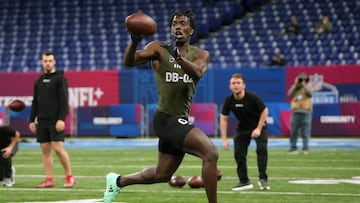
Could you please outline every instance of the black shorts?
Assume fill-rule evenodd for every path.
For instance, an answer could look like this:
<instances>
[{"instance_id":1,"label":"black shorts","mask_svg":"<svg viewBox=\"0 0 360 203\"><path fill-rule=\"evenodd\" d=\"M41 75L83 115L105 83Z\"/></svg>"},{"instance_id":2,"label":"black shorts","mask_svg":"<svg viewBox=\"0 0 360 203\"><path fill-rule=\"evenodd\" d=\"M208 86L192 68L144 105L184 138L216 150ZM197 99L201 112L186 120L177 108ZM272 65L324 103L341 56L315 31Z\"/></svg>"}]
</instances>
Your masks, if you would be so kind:
<instances>
[{"instance_id":1,"label":"black shorts","mask_svg":"<svg viewBox=\"0 0 360 203\"><path fill-rule=\"evenodd\" d=\"M183 150L183 144L185 137L191 129L193 129L195 126L189 123L187 118L181 118L175 117L166 113L157 110L154 114L153 124L155 133L159 138L159 152L169 154L176 156L182 156L185 154Z\"/></svg>"},{"instance_id":2,"label":"black shorts","mask_svg":"<svg viewBox=\"0 0 360 203\"><path fill-rule=\"evenodd\" d=\"M65 137L65 135L64 131L58 132L55 127L56 125L56 121L39 121L39 122L37 125L37 142L41 143L55 141L64 141Z\"/></svg>"}]
</instances>

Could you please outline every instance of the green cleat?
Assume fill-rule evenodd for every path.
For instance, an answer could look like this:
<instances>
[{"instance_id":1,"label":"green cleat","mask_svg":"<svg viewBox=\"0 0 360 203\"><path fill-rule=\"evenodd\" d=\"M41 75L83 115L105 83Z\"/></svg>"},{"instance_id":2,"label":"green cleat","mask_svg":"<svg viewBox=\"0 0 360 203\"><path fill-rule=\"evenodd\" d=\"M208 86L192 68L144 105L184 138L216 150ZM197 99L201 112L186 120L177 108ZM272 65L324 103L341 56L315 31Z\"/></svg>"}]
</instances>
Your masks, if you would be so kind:
<instances>
[{"instance_id":1,"label":"green cleat","mask_svg":"<svg viewBox=\"0 0 360 203\"><path fill-rule=\"evenodd\" d=\"M120 187L117 186L117 178L121 175L114 173L108 173L106 177L106 189L104 193L104 203L111 203L113 198L120 192Z\"/></svg>"}]
</instances>

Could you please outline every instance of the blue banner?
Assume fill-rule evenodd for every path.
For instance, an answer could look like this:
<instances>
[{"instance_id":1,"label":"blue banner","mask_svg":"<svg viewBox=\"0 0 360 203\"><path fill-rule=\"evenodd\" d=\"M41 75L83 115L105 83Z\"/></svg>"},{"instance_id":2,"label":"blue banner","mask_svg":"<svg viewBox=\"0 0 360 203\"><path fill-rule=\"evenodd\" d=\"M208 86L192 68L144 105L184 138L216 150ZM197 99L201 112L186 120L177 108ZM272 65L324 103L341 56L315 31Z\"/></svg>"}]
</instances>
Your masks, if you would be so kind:
<instances>
[{"instance_id":1,"label":"blue banner","mask_svg":"<svg viewBox=\"0 0 360 203\"><path fill-rule=\"evenodd\" d=\"M87 107L79 107L77 110L77 136L106 136L108 135L118 137L128 137L141 136L145 134L144 121L144 112L142 104L122 104L120 105L109 106Z\"/></svg>"},{"instance_id":2,"label":"blue banner","mask_svg":"<svg viewBox=\"0 0 360 203\"><path fill-rule=\"evenodd\" d=\"M227 69L209 69L197 86L195 94L193 97L193 103L214 103L218 106L221 106L225 97L231 94L229 87L229 80L232 74L237 73L243 74L246 80L246 85L247 89L255 92L267 102L284 102L286 97L286 90L284 89L285 79L285 71L283 67L273 68L251 68L235 69L231 68ZM156 103L158 99L158 95L154 75L152 69L125 69L120 71L119 76L120 103L139 103L144 105Z\"/></svg>"}]
</instances>

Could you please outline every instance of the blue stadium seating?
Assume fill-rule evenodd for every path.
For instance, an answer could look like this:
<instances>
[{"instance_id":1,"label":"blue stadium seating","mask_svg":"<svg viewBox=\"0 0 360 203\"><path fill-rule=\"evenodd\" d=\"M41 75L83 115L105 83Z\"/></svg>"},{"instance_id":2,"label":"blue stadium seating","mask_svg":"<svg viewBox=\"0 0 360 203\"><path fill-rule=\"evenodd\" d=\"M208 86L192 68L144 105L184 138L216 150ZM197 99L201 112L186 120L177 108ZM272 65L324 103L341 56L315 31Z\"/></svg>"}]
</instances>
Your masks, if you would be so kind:
<instances>
[{"instance_id":1,"label":"blue stadium seating","mask_svg":"<svg viewBox=\"0 0 360 203\"><path fill-rule=\"evenodd\" d=\"M126 16L135 12L142 11L154 17L158 24L158 33L141 42L141 46L154 39L165 40L171 40L169 34L169 16L177 9L188 7L194 11L197 24L197 33L192 39L192 43L209 50L212 56L210 68L243 67L253 67L262 66L270 60L277 51L282 52L288 61L289 66L306 65L360 64L360 1L354 0L341 1L335 0L279 0L270 2L266 0L246 0L241 3L237 0L199 1L185 0L180 3L175 0L134 0L130 1L102 0L65 0L61 1L49 0L28 1L24 0L2 0L0 8L0 71L40 71L39 62L40 54L45 50L53 50L57 55L57 66L66 70L120 70L123 66L123 54L129 39L124 23ZM334 27L332 33L320 36L312 33L312 29L320 19L322 15L328 15ZM299 35L290 36L280 34L289 23L291 16L296 16L303 29Z\"/></svg>"}]
</instances>

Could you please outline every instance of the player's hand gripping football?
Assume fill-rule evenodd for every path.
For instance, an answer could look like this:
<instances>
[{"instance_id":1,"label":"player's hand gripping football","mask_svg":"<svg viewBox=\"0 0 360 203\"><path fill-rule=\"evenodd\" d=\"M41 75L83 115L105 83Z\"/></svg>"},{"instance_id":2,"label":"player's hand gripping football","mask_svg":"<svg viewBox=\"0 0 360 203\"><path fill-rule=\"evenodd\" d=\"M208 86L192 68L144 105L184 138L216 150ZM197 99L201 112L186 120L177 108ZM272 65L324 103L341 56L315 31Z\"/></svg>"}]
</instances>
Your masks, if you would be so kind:
<instances>
[{"instance_id":1,"label":"player's hand gripping football","mask_svg":"<svg viewBox=\"0 0 360 203\"><path fill-rule=\"evenodd\" d=\"M168 50L168 52L176 59L174 60L178 60L180 58L180 54L178 48L172 43L161 43L160 45Z\"/></svg>"},{"instance_id":2,"label":"player's hand gripping football","mask_svg":"<svg viewBox=\"0 0 360 203\"><path fill-rule=\"evenodd\" d=\"M135 44L137 44L144 38L142 36L131 32L128 30L126 31L130 34L132 42Z\"/></svg>"}]
</instances>

